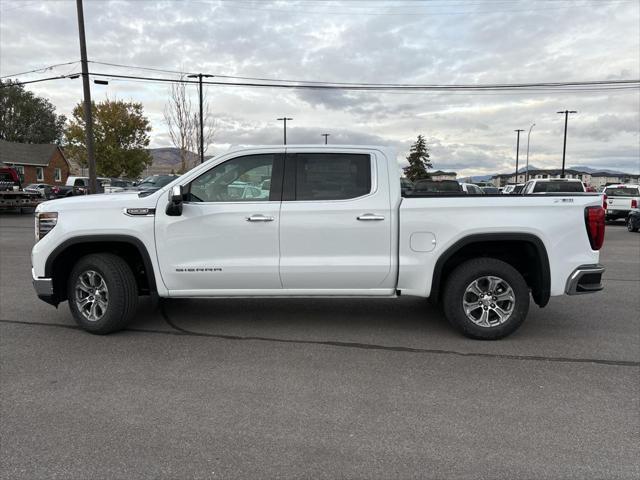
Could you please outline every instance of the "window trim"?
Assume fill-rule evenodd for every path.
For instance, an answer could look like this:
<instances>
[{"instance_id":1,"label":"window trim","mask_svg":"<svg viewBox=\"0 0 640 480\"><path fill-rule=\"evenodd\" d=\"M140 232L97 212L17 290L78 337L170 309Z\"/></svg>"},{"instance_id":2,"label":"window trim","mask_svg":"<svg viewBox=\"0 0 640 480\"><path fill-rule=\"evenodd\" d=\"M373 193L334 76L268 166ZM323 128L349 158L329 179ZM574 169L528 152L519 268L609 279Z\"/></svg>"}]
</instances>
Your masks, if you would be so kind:
<instances>
[{"instance_id":1,"label":"window trim","mask_svg":"<svg viewBox=\"0 0 640 480\"><path fill-rule=\"evenodd\" d=\"M36 166L36 181L39 182L43 182L44 180L44 168L42 167Z\"/></svg>"},{"instance_id":2,"label":"window trim","mask_svg":"<svg viewBox=\"0 0 640 480\"><path fill-rule=\"evenodd\" d=\"M207 174L212 170L232 161L245 157L265 155L273 155L270 195L266 201L262 200L250 201L214 201L201 201L203 202L183 200L183 203L193 205L219 205L223 204L228 205L236 204L245 205L263 205L276 203L280 203L282 198L282 187L284 172L284 152L262 152L260 153L255 153L241 154L227 159L210 167L197 175L182 186L184 191L183 196L190 192L191 184L202 176Z\"/></svg>"},{"instance_id":3,"label":"window trim","mask_svg":"<svg viewBox=\"0 0 640 480\"><path fill-rule=\"evenodd\" d=\"M309 203L340 203L351 202L372 196L376 194L378 190L377 159L375 152L365 152L351 151L347 152L333 151L328 152L314 151L307 152L303 151L287 153L285 157L284 170L284 178L282 196L282 202ZM370 189L368 193L355 197L344 199L338 199L298 200L295 198L296 194L296 180L297 155L307 155L310 154L363 155L368 155L370 160L370 170L371 180Z\"/></svg>"},{"instance_id":4,"label":"window trim","mask_svg":"<svg viewBox=\"0 0 640 480\"><path fill-rule=\"evenodd\" d=\"M54 181L59 182L63 181L62 180L62 172L61 168L57 167L54 170Z\"/></svg>"}]
</instances>

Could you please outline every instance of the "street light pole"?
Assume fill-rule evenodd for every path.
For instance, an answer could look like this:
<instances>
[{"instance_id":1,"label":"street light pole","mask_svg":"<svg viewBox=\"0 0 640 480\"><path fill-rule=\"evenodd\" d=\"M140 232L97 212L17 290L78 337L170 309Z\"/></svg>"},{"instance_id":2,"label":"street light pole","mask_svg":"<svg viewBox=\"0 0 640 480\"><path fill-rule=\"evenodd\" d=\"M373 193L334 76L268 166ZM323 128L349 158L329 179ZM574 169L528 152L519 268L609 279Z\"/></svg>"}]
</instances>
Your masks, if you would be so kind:
<instances>
[{"instance_id":1,"label":"street light pole","mask_svg":"<svg viewBox=\"0 0 640 480\"><path fill-rule=\"evenodd\" d=\"M515 132L517 132L517 139L516 160L515 182L516 186L518 183L518 175L519 155L519 145L520 133L524 131L523 129L516 129Z\"/></svg>"},{"instance_id":2,"label":"street light pole","mask_svg":"<svg viewBox=\"0 0 640 480\"><path fill-rule=\"evenodd\" d=\"M530 137L532 129L534 128L536 124L534 123L533 123L530 128L528 133L527 144L526 161L526 165L525 182L528 181L529 161L529 155Z\"/></svg>"},{"instance_id":3,"label":"street light pole","mask_svg":"<svg viewBox=\"0 0 640 480\"><path fill-rule=\"evenodd\" d=\"M212 75L199 73L197 74L192 74L187 76L187 78L198 78L199 92L199 128L200 162L203 163L204 161L204 136L203 113L203 87L202 78L209 78L214 76Z\"/></svg>"},{"instance_id":4,"label":"street light pole","mask_svg":"<svg viewBox=\"0 0 640 480\"><path fill-rule=\"evenodd\" d=\"M283 121L284 123L284 145L288 144L287 143L287 121L289 121L293 120L293 118L287 117L280 117L282 118L277 118L278 121Z\"/></svg>"},{"instance_id":5,"label":"street light pole","mask_svg":"<svg viewBox=\"0 0 640 480\"><path fill-rule=\"evenodd\" d=\"M86 139L87 159L89 170L89 185L90 193L98 193L95 156L94 147L93 122L92 115L90 87L84 23L83 5L82 0L76 0L79 33L79 37L83 85L85 132Z\"/></svg>"},{"instance_id":6,"label":"street light pole","mask_svg":"<svg viewBox=\"0 0 640 480\"><path fill-rule=\"evenodd\" d=\"M577 113L577 111L572 111L567 110L563 111L559 111L556 113L560 114L564 114L565 116L564 137L563 150L562 163L561 178L565 178L565 161L566 151L567 131L568 119L568 115L572 113Z\"/></svg>"},{"instance_id":7,"label":"street light pole","mask_svg":"<svg viewBox=\"0 0 640 480\"><path fill-rule=\"evenodd\" d=\"M328 136L330 136L330 134L328 133L323 133L320 135L324 137L324 144L326 145L328 142Z\"/></svg>"}]
</instances>

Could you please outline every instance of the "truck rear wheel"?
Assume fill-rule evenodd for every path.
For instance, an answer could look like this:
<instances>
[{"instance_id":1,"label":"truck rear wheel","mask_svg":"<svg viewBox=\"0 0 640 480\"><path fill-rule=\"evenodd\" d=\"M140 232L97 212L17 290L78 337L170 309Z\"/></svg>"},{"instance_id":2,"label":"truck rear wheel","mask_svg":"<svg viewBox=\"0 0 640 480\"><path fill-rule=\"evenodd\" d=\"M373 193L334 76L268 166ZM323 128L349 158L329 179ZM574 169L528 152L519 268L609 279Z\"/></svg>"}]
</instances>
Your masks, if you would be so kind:
<instances>
[{"instance_id":1,"label":"truck rear wheel","mask_svg":"<svg viewBox=\"0 0 640 480\"><path fill-rule=\"evenodd\" d=\"M525 320L529 306L529 289L522 275L508 263L492 258L478 258L466 262L458 266L450 275L443 294L443 304L445 315L450 323L465 335L471 338L492 340L502 338L514 332Z\"/></svg>"},{"instance_id":2,"label":"truck rear wheel","mask_svg":"<svg viewBox=\"0 0 640 480\"><path fill-rule=\"evenodd\" d=\"M108 334L122 329L129 323L137 308L138 296L136 280L129 266L121 257L108 253L88 255L82 258L76 263L68 279L67 292L70 309L77 324L86 331L97 334Z\"/></svg>"}]
</instances>

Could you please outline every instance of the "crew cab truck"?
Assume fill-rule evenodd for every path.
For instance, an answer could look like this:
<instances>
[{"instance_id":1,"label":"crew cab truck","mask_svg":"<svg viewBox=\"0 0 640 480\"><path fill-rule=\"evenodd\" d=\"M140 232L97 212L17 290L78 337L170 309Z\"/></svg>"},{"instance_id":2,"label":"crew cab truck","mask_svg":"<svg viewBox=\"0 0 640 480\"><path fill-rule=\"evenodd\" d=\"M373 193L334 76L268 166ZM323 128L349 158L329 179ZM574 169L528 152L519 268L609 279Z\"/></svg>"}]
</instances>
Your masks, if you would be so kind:
<instances>
[{"instance_id":1,"label":"crew cab truck","mask_svg":"<svg viewBox=\"0 0 640 480\"><path fill-rule=\"evenodd\" d=\"M394 151L383 147L339 146L290 146L239 149L209 160L157 191L76 197L40 204L35 218L37 242L32 251L33 281L38 297L54 305L66 300L77 323L89 332L104 334L124 328L135 314L139 294L160 297L395 297L402 295L429 297L442 303L447 319L464 334L479 339L496 339L514 332L525 320L531 299L542 308L552 296L600 291L604 267L597 262L604 235L604 211L598 195L580 194L533 196L473 195L462 193L401 195L399 168ZM235 188L240 182L268 187L265 195L240 197Z\"/></svg>"}]
</instances>

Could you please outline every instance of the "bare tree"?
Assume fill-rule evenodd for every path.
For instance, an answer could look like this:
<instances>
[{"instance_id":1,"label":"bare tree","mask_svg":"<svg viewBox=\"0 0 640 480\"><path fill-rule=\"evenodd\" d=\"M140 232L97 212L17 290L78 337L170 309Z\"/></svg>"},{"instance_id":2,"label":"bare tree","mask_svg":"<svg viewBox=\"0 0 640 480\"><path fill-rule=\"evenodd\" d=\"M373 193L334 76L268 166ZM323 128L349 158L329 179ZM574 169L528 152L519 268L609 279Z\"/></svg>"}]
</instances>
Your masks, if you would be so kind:
<instances>
[{"instance_id":1,"label":"bare tree","mask_svg":"<svg viewBox=\"0 0 640 480\"><path fill-rule=\"evenodd\" d=\"M169 103L165 106L164 113L164 117L168 127L171 140L174 146L179 149L180 155L180 173L187 171L190 167L190 157L197 144L194 140L198 136L197 123L194 123L194 115L190 97L187 91L187 83L171 83L170 90Z\"/></svg>"},{"instance_id":2,"label":"bare tree","mask_svg":"<svg viewBox=\"0 0 640 480\"><path fill-rule=\"evenodd\" d=\"M169 134L173 145L180 150L180 165L179 174L187 171L198 163L200 151L199 132L199 107L191 102L191 96L188 90L189 85L185 83L175 83L170 86L169 101L164 110L164 117L169 129ZM204 153L206 153L213 140L215 132L215 119L211 111L206 89L203 93L203 105Z\"/></svg>"}]
</instances>

